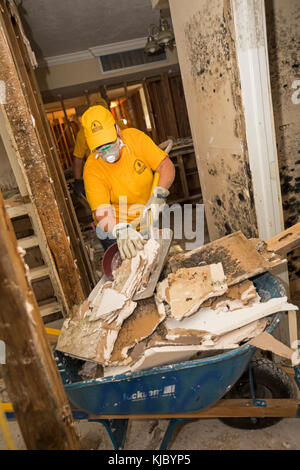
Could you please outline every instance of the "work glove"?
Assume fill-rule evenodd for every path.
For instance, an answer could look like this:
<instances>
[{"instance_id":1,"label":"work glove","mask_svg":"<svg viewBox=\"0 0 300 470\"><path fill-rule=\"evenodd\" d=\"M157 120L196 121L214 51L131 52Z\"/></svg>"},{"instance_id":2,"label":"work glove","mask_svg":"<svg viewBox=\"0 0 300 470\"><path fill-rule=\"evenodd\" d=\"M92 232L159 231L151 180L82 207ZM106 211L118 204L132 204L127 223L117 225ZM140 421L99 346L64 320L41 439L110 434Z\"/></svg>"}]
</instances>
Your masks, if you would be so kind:
<instances>
[{"instance_id":1,"label":"work glove","mask_svg":"<svg viewBox=\"0 0 300 470\"><path fill-rule=\"evenodd\" d=\"M84 184L82 179L75 179L74 184L74 192L79 198L81 195L85 196L85 191Z\"/></svg>"},{"instance_id":2,"label":"work glove","mask_svg":"<svg viewBox=\"0 0 300 470\"><path fill-rule=\"evenodd\" d=\"M118 247L122 260L132 258L137 255L137 251L142 249L147 240L144 239L141 234L134 229L130 224L120 223L114 227L112 232L114 236L117 240Z\"/></svg>"},{"instance_id":3,"label":"work glove","mask_svg":"<svg viewBox=\"0 0 300 470\"><path fill-rule=\"evenodd\" d=\"M149 199L146 204L143 212L141 221L140 226L141 226L141 230L144 234L145 227L148 227L149 217L149 212L151 211L152 220L151 225L155 225L159 218L159 214L161 213L163 209L166 204L166 199L169 195L169 191L165 188L157 186L153 188L153 195Z\"/></svg>"}]
</instances>

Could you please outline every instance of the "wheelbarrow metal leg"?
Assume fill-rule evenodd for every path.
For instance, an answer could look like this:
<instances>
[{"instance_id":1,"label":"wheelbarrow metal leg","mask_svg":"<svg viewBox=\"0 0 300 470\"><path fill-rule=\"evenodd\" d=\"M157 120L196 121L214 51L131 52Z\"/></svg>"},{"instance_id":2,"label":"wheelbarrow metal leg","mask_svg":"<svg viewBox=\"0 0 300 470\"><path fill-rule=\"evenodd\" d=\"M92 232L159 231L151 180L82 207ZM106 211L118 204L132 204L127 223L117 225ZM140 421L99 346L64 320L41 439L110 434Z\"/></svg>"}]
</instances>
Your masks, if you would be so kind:
<instances>
[{"instance_id":1,"label":"wheelbarrow metal leg","mask_svg":"<svg viewBox=\"0 0 300 470\"><path fill-rule=\"evenodd\" d=\"M124 447L126 438L128 423L129 419L114 419L110 420L104 419L90 419L87 421L94 422L98 422L102 424L105 428L110 438L115 450L122 450Z\"/></svg>"},{"instance_id":2,"label":"wheelbarrow metal leg","mask_svg":"<svg viewBox=\"0 0 300 470\"><path fill-rule=\"evenodd\" d=\"M170 420L168 426L163 438L160 448L160 450L166 450L168 446L170 440L176 427L180 422L185 421L190 421L190 419L188 418L173 418L171 419Z\"/></svg>"}]
</instances>

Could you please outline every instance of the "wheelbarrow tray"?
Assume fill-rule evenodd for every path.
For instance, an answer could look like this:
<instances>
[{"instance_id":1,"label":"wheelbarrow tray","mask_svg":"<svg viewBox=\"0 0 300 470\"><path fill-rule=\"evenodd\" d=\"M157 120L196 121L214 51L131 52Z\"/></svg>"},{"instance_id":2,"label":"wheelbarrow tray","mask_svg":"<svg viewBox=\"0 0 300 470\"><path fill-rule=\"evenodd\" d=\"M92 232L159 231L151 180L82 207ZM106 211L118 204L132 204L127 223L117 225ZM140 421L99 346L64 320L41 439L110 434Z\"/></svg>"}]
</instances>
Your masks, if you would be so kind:
<instances>
[{"instance_id":1,"label":"wheelbarrow tray","mask_svg":"<svg viewBox=\"0 0 300 470\"><path fill-rule=\"evenodd\" d=\"M58 361L58 367L64 383L65 390L70 401L77 409L87 413L96 414L114 415L176 413L200 411L213 405L227 393L243 373L257 349L249 344L221 354L201 359L197 359L137 372L131 372L110 377L82 381L77 371L82 366L82 362L55 351ZM286 295L280 280L269 273L264 273L252 279L263 302L275 297L281 297ZM270 315L271 322L267 330L271 334L281 320L283 312Z\"/></svg>"}]
</instances>

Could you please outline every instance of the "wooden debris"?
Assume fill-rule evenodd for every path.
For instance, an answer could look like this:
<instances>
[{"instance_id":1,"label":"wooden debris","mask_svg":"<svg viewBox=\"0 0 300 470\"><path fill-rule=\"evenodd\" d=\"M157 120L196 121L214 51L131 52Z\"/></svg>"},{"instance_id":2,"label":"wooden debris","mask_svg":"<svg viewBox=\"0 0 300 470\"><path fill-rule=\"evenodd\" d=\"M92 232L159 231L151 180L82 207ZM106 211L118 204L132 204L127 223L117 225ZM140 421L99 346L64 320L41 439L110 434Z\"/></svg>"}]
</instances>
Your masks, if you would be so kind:
<instances>
[{"instance_id":1,"label":"wooden debris","mask_svg":"<svg viewBox=\"0 0 300 470\"><path fill-rule=\"evenodd\" d=\"M289 252L299 247L300 245L300 222L296 224L277 235L273 237L267 241L267 249L279 254L284 255Z\"/></svg>"},{"instance_id":2,"label":"wooden debris","mask_svg":"<svg viewBox=\"0 0 300 470\"><path fill-rule=\"evenodd\" d=\"M181 268L189 268L204 265L217 263L221 262L223 267L224 273L226 277L228 286L235 284L271 269L275 265L264 258L256 249L254 243L249 240L239 231L186 253L175 255L169 259L165 269L165 274L174 273Z\"/></svg>"}]
</instances>

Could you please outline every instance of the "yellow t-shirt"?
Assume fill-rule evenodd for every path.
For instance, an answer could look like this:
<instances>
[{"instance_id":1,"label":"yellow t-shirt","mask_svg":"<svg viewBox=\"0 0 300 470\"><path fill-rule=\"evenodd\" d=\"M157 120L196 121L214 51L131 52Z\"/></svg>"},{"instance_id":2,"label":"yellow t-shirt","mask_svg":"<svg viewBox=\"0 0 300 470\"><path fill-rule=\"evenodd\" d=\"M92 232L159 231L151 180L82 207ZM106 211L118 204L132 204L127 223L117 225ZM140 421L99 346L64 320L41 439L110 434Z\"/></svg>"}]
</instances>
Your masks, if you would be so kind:
<instances>
[{"instance_id":1,"label":"yellow t-shirt","mask_svg":"<svg viewBox=\"0 0 300 470\"><path fill-rule=\"evenodd\" d=\"M153 179L153 173L158 167L167 155L164 151L159 148L145 133L134 128L128 128L121 131L121 138L124 144L121 150L121 157L116 163L109 163L104 161L94 152L88 158L84 168L83 177L87 199L90 205L92 211L94 211L100 206L106 207L112 205L115 210L117 222L130 222L139 216L141 208L140 204L144 205L150 197ZM126 206L124 196L126 199Z\"/></svg>"},{"instance_id":2,"label":"yellow t-shirt","mask_svg":"<svg viewBox=\"0 0 300 470\"><path fill-rule=\"evenodd\" d=\"M89 149L85 138L84 129L81 127L77 134L73 154L76 157L82 159L90 154L90 150Z\"/></svg>"}]
</instances>

